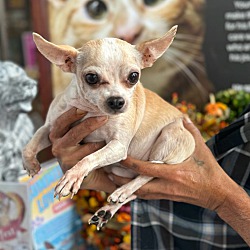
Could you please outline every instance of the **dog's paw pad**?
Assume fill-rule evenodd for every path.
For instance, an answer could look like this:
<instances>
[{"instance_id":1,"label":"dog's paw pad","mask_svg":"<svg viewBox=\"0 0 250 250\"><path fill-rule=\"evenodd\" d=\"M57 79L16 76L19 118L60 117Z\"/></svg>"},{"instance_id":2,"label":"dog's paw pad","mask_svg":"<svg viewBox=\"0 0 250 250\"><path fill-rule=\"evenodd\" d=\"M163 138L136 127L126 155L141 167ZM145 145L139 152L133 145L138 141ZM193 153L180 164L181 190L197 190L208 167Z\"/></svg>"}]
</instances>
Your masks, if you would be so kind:
<instances>
[{"instance_id":1,"label":"dog's paw pad","mask_svg":"<svg viewBox=\"0 0 250 250\"><path fill-rule=\"evenodd\" d=\"M97 211L97 216L103 218L106 212L104 211L106 210L102 210L98 212Z\"/></svg>"},{"instance_id":2,"label":"dog's paw pad","mask_svg":"<svg viewBox=\"0 0 250 250\"><path fill-rule=\"evenodd\" d=\"M96 218L94 217L96 217L105 221L108 221L112 216L111 212L109 210L105 211L106 210L101 210L95 215L93 215L95 216L91 218L94 218L96 221Z\"/></svg>"},{"instance_id":3,"label":"dog's paw pad","mask_svg":"<svg viewBox=\"0 0 250 250\"><path fill-rule=\"evenodd\" d=\"M90 218L89 223L90 224L96 225L97 226L97 230L99 230L107 224L108 220L112 217L112 213L108 210L107 211L103 210L98 211L95 215L94 215Z\"/></svg>"},{"instance_id":4,"label":"dog's paw pad","mask_svg":"<svg viewBox=\"0 0 250 250\"><path fill-rule=\"evenodd\" d=\"M102 214L101 218L105 220L106 221L108 221L112 216L111 212L109 211L105 211L103 210L98 213L98 216L100 212Z\"/></svg>"},{"instance_id":5,"label":"dog's paw pad","mask_svg":"<svg viewBox=\"0 0 250 250\"><path fill-rule=\"evenodd\" d=\"M92 223L93 222L98 222L99 221L99 217L95 215L91 218Z\"/></svg>"}]
</instances>

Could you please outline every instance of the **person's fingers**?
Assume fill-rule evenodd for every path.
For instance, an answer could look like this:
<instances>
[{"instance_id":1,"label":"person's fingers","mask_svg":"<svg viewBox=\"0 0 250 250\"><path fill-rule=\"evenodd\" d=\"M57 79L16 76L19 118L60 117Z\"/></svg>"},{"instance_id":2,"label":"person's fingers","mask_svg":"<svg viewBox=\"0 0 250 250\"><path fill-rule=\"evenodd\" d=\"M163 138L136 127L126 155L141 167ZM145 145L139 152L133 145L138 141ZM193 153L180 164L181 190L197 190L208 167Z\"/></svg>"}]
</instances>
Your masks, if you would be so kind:
<instances>
[{"instance_id":1,"label":"person's fingers","mask_svg":"<svg viewBox=\"0 0 250 250\"><path fill-rule=\"evenodd\" d=\"M159 189L160 186L162 186L162 187L161 191L162 190L166 191L166 186L164 185L163 187L162 184L163 184L161 180L156 178L155 179L142 186L140 189L135 192L135 193L139 198L146 199L162 199L163 197L166 198L166 193L162 194ZM112 181L114 183L119 187L128 183L133 179L121 177L113 174L109 174L109 177ZM169 195L169 197L171 196L173 195Z\"/></svg>"},{"instance_id":2,"label":"person's fingers","mask_svg":"<svg viewBox=\"0 0 250 250\"><path fill-rule=\"evenodd\" d=\"M153 177L161 177L164 175L171 174L173 170L174 172L175 166L176 165L171 165L163 163L156 163L143 161L135 159L131 157L126 157L128 158L120 162L123 166L133 170L139 174L148 176Z\"/></svg>"},{"instance_id":3,"label":"person's fingers","mask_svg":"<svg viewBox=\"0 0 250 250\"><path fill-rule=\"evenodd\" d=\"M157 199L154 197L161 197L162 199L162 194L159 194L159 191L158 186L154 185L154 181L150 181L150 182L141 187L140 189L135 192L135 193L139 198L146 199ZM110 174L108 175L114 184L115 184L119 187L128 183L133 179L123 177L112 174Z\"/></svg>"},{"instance_id":4,"label":"person's fingers","mask_svg":"<svg viewBox=\"0 0 250 250\"><path fill-rule=\"evenodd\" d=\"M74 146L78 144L87 136L95 130L99 128L105 124L108 118L106 117L108 116L102 116L98 117L92 117L88 118L69 130L61 139L61 144L66 146Z\"/></svg>"},{"instance_id":5,"label":"person's fingers","mask_svg":"<svg viewBox=\"0 0 250 250\"><path fill-rule=\"evenodd\" d=\"M167 181L164 179L154 178L154 179L144 185L134 193L140 198L145 199L166 199L178 201L181 201L182 197L187 197L188 190L183 192L183 188L181 183L178 184L174 179L173 181L168 179Z\"/></svg>"},{"instance_id":6,"label":"person's fingers","mask_svg":"<svg viewBox=\"0 0 250 250\"><path fill-rule=\"evenodd\" d=\"M148 200L158 200L163 199L167 200L178 201L175 196L171 195L165 195L157 193L147 193L143 192L143 193L138 190L138 191L134 193L136 194L138 198Z\"/></svg>"},{"instance_id":7,"label":"person's fingers","mask_svg":"<svg viewBox=\"0 0 250 250\"><path fill-rule=\"evenodd\" d=\"M208 159L214 159L214 157L212 157L212 154L210 150L207 146L198 128L188 119L184 119L183 122L184 127L191 133L194 138L195 142L195 150L193 154L193 155L196 159L198 156L199 160L207 158ZM198 159L194 160L197 161L197 160Z\"/></svg>"},{"instance_id":8,"label":"person's fingers","mask_svg":"<svg viewBox=\"0 0 250 250\"><path fill-rule=\"evenodd\" d=\"M62 136L66 134L72 124L73 123L79 120L85 116L88 113L79 109L73 108L64 113L58 118L55 121L50 132L50 134L49 136L52 143L57 139L62 137Z\"/></svg>"},{"instance_id":9,"label":"person's fingers","mask_svg":"<svg viewBox=\"0 0 250 250\"><path fill-rule=\"evenodd\" d=\"M100 149L104 146L105 146L105 142L102 142L88 143L78 147L74 147L68 148L68 146L66 150L61 146L59 139L59 143L55 142L53 145L52 149L52 153L60 162L61 167L64 167L64 169L68 170L68 167L71 167L81 160L86 156Z\"/></svg>"},{"instance_id":10,"label":"person's fingers","mask_svg":"<svg viewBox=\"0 0 250 250\"><path fill-rule=\"evenodd\" d=\"M78 157L80 161L83 157L84 157L91 154L105 146L105 142L103 141L104 142L99 142L89 143L85 144L79 148L78 153Z\"/></svg>"},{"instance_id":11,"label":"person's fingers","mask_svg":"<svg viewBox=\"0 0 250 250\"><path fill-rule=\"evenodd\" d=\"M116 188L116 185L108 178L107 174L103 168L101 168L91 172L83 182L81 186L82 189L86 189L101 190L105 192L109 193L113 192Z\"/></svg>"},{"instance_id":12,"label":"person's fingers","mask_svg":"<svg viewBox=\"0 0 250 250\"><path fill-rule=\"evenodd\" d=\"M111 180L118 186L121 186L126 184L132 180L133 179L129 178L122 177L111 173L108 175Z\"/></svg>"},{"instance_id":13,"label":"person's fingers","mask_svg":"<svg viewBox=\"0 0 250 250\"><path fill-rule=\"evenodd\" d=\"M138 190L137 189L136 195L141 196L139 197L144 197L149 194L157 195L156 194L163 196L162 195L163 192L165 196L168 192L168 186L170 189L172 185L172 181L170 180L166 186L166 180L161 179L157 178L154 178L154 179L144 185Z\"/></svg>"}]
</instances>

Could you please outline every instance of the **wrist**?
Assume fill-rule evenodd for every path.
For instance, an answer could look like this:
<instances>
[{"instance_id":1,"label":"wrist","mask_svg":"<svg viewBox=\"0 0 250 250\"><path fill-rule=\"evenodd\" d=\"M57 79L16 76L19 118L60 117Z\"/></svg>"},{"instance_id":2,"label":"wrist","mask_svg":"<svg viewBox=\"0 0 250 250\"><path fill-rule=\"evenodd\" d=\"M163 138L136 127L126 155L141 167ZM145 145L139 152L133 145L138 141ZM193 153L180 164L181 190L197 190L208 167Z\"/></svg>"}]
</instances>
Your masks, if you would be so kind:
<instances>
[{"instance_id":1,"label":"wrist","mask_svg":"<svg viewBox=\"0 0 250 250\"><path fill-rule=\"evenodd\" d=\"M230 185L227 185L223 187L224 191L223 193L225 198L224 199L221 203L216 210L217 214L222 216L226 216L228 214L225 212L229 211L235 213L240 213L239 209L246 208L250 208L250 198L246 191L235 182L231 179L230 180Z\"/></svg>"},{"instance_id":2,"label":"wrist","mask_svg":"<svg viewBox=\"0 0 250 250\"><path fill-rule=\"evenodd\" d=\"M234 229L247 243L249 246L250 244L250 236L249 232L250 224L250 198L248 194L238 185L234 182L233 182L231 186L227 188L227 193L223 202L216 210L218 216Z\"/></svg>"}]
</instances>

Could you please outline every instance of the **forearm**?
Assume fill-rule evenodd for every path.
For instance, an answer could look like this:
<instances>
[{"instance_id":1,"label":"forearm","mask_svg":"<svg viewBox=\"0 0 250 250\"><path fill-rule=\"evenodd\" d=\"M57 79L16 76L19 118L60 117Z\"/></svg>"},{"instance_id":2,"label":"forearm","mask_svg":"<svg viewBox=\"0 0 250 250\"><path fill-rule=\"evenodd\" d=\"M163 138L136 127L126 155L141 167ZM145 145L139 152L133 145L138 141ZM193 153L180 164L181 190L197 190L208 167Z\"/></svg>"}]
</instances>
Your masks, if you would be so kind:
<instances>
[{"instance_id":1,"label":"forearm","mask_svg":"<svg viewBox=\"0 0 250 250\"><path fill-rule=\"evenodd\" d=\"M248 194L239 186L235 183L234 182L232 190L231 188L228 195L226 199L223 204L223 205L218 208L217 212L220 218L222 219L228 224L236 231L237 231L250 247L250 198Z\"/></svg>"}]
</instances>

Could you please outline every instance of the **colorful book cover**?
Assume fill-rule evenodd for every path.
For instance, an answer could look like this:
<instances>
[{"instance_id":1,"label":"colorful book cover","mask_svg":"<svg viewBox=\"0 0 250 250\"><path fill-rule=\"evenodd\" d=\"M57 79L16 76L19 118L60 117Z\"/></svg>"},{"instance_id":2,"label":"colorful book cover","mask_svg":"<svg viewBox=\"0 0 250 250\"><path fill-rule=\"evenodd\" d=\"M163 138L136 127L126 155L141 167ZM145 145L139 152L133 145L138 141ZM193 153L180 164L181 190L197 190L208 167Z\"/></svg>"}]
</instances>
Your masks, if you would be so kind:
<instances>
[{"instance_id":1,"label":"colorful book cover","mask_svg":"<svg viewBox=\"0 0 250 250\"><path fill-rule=\"evenodd\" d=\"M0 182L0 250L32 250L32 234L30 216L30 209L28 197L28 189L27 185L23 184L7 182Z\"/></svg>"},{"instance_id":2,"label":"colorful book cover","mask_svg":"<svg viewBox=\"0 0 250 250\"><path fill-rule=\"evenodd\" d=\"M30 192L29 193L29 205L31 209L32 237L35 250L58 249L58 250L79 249L85 249L83 240L80 234L81 232L82 224L81 220L76 211L74 201L68 197L64 198L60 201L54 198L54 189L60 177L62 177L62 173L60 167L56 161L52 161L43 165L40 173L33 178L26 176L23 177L19 180L26 183Z\"/></svg>"}]
</instances>

